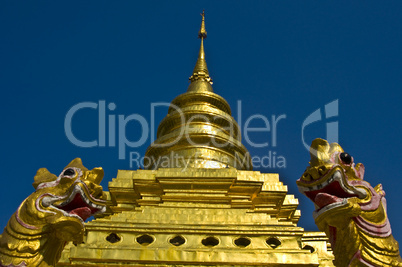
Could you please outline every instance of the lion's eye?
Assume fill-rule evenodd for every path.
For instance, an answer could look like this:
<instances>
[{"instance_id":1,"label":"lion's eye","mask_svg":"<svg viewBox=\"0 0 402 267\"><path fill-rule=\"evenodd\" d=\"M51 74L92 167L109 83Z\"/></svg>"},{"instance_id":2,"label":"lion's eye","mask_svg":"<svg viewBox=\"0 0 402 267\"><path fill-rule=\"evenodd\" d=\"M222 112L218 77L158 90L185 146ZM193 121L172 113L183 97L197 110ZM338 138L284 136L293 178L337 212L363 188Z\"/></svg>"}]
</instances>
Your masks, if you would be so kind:
<instances>
[{"instance_id":1,"label":"lion's eye","mask_svg":"<svg viewBox=\"0 0 402 267\"><path fill-rule=\"evenodd\" d=\"M71 168L68 169L67 169L63 172L63 176L71 176L75 175L75 170Z\"/></svg>"},{"instance_id":2,"label":"lion's eye","mask_svg":"<svg viewBox=\"0 0 402 267\"><path fill-rule=\"evenodd\" d=\"M341 153L340 156L340 158L344 164L351 164L352 162L352 158L350 154L346 153Z\"/></svg>"}]
</instances>

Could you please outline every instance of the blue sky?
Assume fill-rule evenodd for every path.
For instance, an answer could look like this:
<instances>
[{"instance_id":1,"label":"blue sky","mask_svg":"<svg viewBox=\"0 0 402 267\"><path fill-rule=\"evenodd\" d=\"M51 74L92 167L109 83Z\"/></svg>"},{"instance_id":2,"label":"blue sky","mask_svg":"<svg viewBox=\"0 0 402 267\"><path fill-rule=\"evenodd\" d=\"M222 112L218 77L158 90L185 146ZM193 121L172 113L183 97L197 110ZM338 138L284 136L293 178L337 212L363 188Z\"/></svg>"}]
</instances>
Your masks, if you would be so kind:
<instances>
[{"instance_id":1,"label":"blue sky","mask_svg":"<svg viewBox=\"0 0 402 267\"><path fill-rule=\"evenodd\" d=\"M257 148L243 142L253 156L281 155L286 161L285 168L263 167L254 169L264 172L279 172L282 181L299 200L302 217L298 225L308 230L316 230L312 217L313 204L298 192L295 182L303 172L309 161L309 155L302 142L302 123L317 108L324 112L326 104L338 100L337 116L322 119L304 128L305 141L309 144L316 137L325 138L328 123L338 123L339 141L343 148L366 166L365 180L374 185L382 183L387 195L388 210L395 238L402 242L402 229L397 225L402 219L400 211L401 177L401 137L402 35L402 2L348 1L204 1L200 2L180 1L150 1L138 3L131 1L108 2L104 1L64 2L43 1L39 2L2 1L0 5L0 87L2 91L1 120L1 208L0 227L2 228L24 198L33 192L32 182L37 169L44 166L57 175L74 157L81 157L88 168L101 166L105 169L104 188L117 173L117 169L130 169L128 154L133 151L143 155L150 142L150 134L144 137L147 141L139 147L126 149L126 159L119 159L119 148L110 146L86 148L75 146L65 135L64 119L71 107L83 102L115 104L116 108L105 115L112 116L136 114L151 123L151 103L168 102L185 91L197 57L199 46L197 35L200 23L200 14L205 8L208 37L205 46L208 67L214 82L213 89L230 103L235 120L241 115L241 127L249 117L258 114L268 117L285 115L276 128L276 146L272 143L273 132L250 133L249 138L257 142L268 142L268 147ZM83 109L73 116L73 133L81 140L96 140L98 133L98 109ZM131 140L138 140L143 135L139 122L127 123L125 135ZM168 110L159 107L155 114L156 127ZM255 120L255 127L261 127L261 121ZM241 100L241 113L238 107Z\"/></svg>"}]
</instances>

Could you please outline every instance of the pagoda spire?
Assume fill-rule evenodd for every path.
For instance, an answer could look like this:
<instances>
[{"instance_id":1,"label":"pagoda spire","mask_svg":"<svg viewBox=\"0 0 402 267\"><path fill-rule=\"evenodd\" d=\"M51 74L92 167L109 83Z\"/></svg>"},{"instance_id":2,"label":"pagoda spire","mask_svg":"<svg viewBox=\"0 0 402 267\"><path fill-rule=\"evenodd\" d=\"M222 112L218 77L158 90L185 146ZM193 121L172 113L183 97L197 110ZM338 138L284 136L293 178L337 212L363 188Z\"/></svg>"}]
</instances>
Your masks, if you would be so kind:
<instances>
[{"instance_id":1,"label":"pagoda spire","mask_svg":"<svg viewBox=\"0 0 402 267\"><path fill-rule=\"evenodd\" d=\"M203 42L207 35L205 28L205 14L203 11L201 25L198 35L201 40L201 45L197 61L186 93L179 95L172 101L167 116L160 122L157 132L157 139L148 148L145 154L144 169L175 168L223 168L232 167L241 170L252 170L252 163L248 151L241 142L240 128L232 116L230 107L225 99L213 92L212 85L212 80L209 75L206 63Z\"/></svg>"},{"instance_id":2,"label":"pagoda spire","mask_svg":"<svg viewBox=\"0 0 402 267\"><path fill-rule=\"evenodd\" d=\"M207 37L207 32L205 28L205 11L201 15L202 17L201 26L197 36L201 39L201 43L197 61L194 68L193 73L189 78L191 82L190 87L189 85L188 91L199 91L203 90L212 91L212 87L207 85L202 83L207 83L210 85L212 84L212 79L209 75L207 64L205 58L204 45L204 41ZM204 82L200 83L198 81Z\"/></svg>"}]
</instances>

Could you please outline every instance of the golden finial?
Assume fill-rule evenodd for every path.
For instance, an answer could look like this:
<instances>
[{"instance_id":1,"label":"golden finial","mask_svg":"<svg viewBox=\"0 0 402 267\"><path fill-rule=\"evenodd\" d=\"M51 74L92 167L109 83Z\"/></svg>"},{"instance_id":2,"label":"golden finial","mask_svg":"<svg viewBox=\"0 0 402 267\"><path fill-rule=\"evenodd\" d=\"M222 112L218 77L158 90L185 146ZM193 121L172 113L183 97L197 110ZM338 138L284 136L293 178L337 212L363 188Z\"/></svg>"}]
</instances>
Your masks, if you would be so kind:
<instances>
[{"instance_id":1,"label":"golden finial","mask_svg":"<svg viewBox=\"0 0 402 267\"><path fill-rule=\"evenodd\" d=\"M205 27L205 12L203 11L202 15L201 13L202 19L201 26L199 31L198 36L201 40L201 44L199 53L197 61L192 75L189 79L191 82L190 86L188 90L189 91L194 91L205 90L212 91L212 87L199 84L196 86L193 85L193 82L198 81L205 81L210 84L212 84L212 79L209 75L205 58L205 55L203 41L207 36L207 33Z\"/></svg>"},{"instance_id":2,"label":"golden finial","mask_svg":"<svg viewBox=\"0 0 402 267\"><path fill-rule=\"evenodd\" d=\"M201 14L202 18L201 27L199 31L198 36L201 39L206 39L207 37L207 33L205 27L205 12L203 9L203 12Z\"/></svg>"}]
</instances>

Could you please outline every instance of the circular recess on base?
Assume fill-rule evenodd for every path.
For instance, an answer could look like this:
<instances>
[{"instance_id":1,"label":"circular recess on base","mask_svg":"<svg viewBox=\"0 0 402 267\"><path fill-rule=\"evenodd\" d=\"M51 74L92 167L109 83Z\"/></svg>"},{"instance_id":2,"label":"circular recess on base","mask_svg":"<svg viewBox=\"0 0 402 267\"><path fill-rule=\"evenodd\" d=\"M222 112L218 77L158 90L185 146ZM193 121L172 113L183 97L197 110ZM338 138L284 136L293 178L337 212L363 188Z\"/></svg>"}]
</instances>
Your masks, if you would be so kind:
<instances>
[{"instance_id":1,"label":"circular recess on base","mask_svg":"<svg viewBox=\"0 0 402 267\"><path fill-rule=\"evenodd\" d=\"M140 244L144 246L147 246L154 242L155 238L151 236L146 234L144 235L142 235L136 238L136 241Z\"/></svg>"},{"instance_id":2,"label":"circular recess on base","mask_svg":"<svg viewBox=\"0 0 402 267\"><path fill-rule=\"evenodd\" d=\"M281 241L277 238L275 237L271 237L267 239L266 242L270 247L274 249L281 245Z\"/></svg>"},{"instance_id":3,"label":"circular recess on base","mask_svg":"<svg viewBox=\"0 0 402 267\"><path fill-rule=\"evenodd\" d=\"M243 247L242 248L246 247L250 245L251 241L249 238L241 237L234 240L235 245L239 247Z\"/></svg>"},{"instance_id":4,"label":"circular recess on base","mask_svg":"<svg viewBox=\"0 0 402 267\"><path fill-rule=\"evenodd\" d=\"M309 250L312 254L315 250L315 248L309 245L305 245L303 248L305 250Z\"/></svg>"},{"instance_id":5,"label":"circular recess on base","mask_svg":"<svg viewBox=\"0 0 402 267\"><path fill-rule=\"evenodd\" d=\"M114 233L110 233L106 238L107 241L111 243L116 243L120 241L121 241L121 237L118 234Z\"/></svg>"},{"instance_id":6,"label":"circular recess on base","mask_svg":"<svg viewBox=\"0 0 402 267\"><path fill-rule=\"evenodd\" d=\"M178 235L174 237L169 240L169 244L170 243L175 246L179 246L184 244L185 242L185 240L182 236Z\"/></svg>"},{"instance_id":7,"label":"circular recess on base","mask_svg":"<svg viewBox=\"0 0 402 267\"><path fill-rule=\"evenodd\" d=\"M202 243L203 245L209 247L213 247L219 244L219 240L215 237L208 237L204 239L203 238Z\"/></svg>"}]
</instances>

